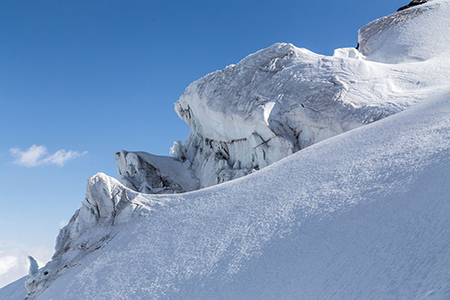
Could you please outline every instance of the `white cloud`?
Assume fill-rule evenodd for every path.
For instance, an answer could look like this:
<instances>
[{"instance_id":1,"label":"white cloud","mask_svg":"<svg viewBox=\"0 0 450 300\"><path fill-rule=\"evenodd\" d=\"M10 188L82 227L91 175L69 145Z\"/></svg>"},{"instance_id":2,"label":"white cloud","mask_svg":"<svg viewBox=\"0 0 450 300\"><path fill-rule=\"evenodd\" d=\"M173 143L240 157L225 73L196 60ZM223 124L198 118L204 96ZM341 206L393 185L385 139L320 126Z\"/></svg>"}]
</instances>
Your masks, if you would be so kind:
<instances>
[{"instance_id":1,"label":"white cloud","mask_svg":"<svg viewBox=\"0 0 450 300\"><path fill-rule=\"evenodd\" d=\"M18 266L18 258L14 256L10 255L2 255L1 251L0 254L0 276L4 275L5 274L12 269Z\"/></svg>"},{"instance_id":2,"label":"white cloud","mask_svg":"<svg viewBox=\"0 0 450 300\"><path fill-rule=\"evenodd\" d=\"M63 149L59 150L53 154L49 155L46 146L41 146L34 145L25 151L18 148L11 148L10 152L16 159L14 163L22 166L31 167L42 165L54 164L59 166L63 166L70 160L72 160L87 154L87 151L81 153L76 151L71 150L67 151Z\"/></svg>"},{"instance_id":3,"label":"white cloud","mask_svg":"<svg viewBox=\"0 0 450 300\"><path fill-rule=\"evenodd\" d=\"M66 151L62 149L63 150L58 150L57 152L50 156L44 159L43 162L44 163L57 164L55 165L63 166L66 162L70 160L75 159L87 153L87 151L80 153L76 151L71 151L73 150Z\"/></svg>"},{"instance_id":4,"label":"white cloud","mask_svg":"<svg viewBox=\"0 0 450 300\"><path fill-rule=\"evenodd\" d=\"M18 148L12 148L10 149L10 153L17 158L14 162L14 163L25 166L30 167L39 165L41 160L41 157L47 154L47 150L45 146L40 146L32 145L27 151L23 152Z\"/></svg>"},{"instance_id":5,"label":"white cloud","mask_svg":"<svg viewBox=\"0 0 450 300\"><path fill-rule=\"evenodd\" d=\"M53 250L45 246L33 247L28 247L16 241L10 241L0 240L0 288L28 274L29 266L28 255L32 256L37 260L39 267L43 267L51 258Z\"/></svg>"}]
</instances>

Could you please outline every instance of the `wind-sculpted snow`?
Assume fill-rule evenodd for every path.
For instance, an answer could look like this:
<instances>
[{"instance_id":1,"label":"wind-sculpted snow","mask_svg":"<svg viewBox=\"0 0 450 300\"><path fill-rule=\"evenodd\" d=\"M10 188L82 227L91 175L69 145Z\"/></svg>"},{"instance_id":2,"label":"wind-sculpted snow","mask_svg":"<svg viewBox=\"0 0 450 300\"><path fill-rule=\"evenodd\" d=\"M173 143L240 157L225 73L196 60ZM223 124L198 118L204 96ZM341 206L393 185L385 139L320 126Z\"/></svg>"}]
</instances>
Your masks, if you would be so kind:
<instances>
[{"instance_id":1,"label":"wind-sculpted snow","mask_svg":"<svg viewBox=\"0 0 450 300\"><path fill-rule=\"evenodd\" d=\"M359 48L362 54L367 56L367 60L375 61L385 63L402 63L426 60L439 55L446 54L450 51L450 18L448 18L450 11L450 3L446 1L429 1L429 2L409 8L371 22L359 30Z\"/></svg>"},{"instance_id":2,"label":"wind-sculpted snow","mask_svg":"<svg viewBox=\"0 0 450 300\"><path fill-rule=\"evenodd\" d=\"M86 196L80 209L74 215L67 226L62 229L57 238L54 255L51 262L37 272L37 266L33 269L25 283L30 299L34 298L56 278L64 273L65 269L78 265L80 260L90 253L104 247L112 236L116 234L121 224L126 223L139 216L144 216L161 204L150 199L143 198L142 195L126 188L114 178L99 173L89 179L86 188Z\"/></svg>"},{"instance_id":3,"label":"wind-sculpted snow","mask_svg":"<svg viewBox=\"0 0 450 300\"><path fill-rule=\"evenodd\" d=\"M347 299L449 299L448 270L450 255L449 215L450 173L450 93L419 105L403 113L312 146L249 176L211 188L179 195L146 195L142 197L167 203L164 207L123 227L104 247L86 256L78 265L69 267L37 299Z\"/></svg>"},{"instance_id":4,"label":"wind-sculpted snow","mask_svg":"<svg viewBox=\"0 0 450 300\"><path fill-rule=\"evenodd\" d=\"M359 31L359 50L352 48L337 49L332 57L319 55L289 44L277 44L250 55L237 64L207 75L191 84L175 104L176 113L190 126L190 133L184 144L180 141L176 142L171 149L171 155L180 162L178 170L185 172L188 167L197 182L196 188L210 186L244 176L269 165L302 149L331 137L397 113L429 96L429 91L447 84L440 75L447 72L448 59L440 66L430 60L450 52L450 37L449 4L445 1L435 1L398 12L370 23ZM138 191L153 193L167 193L188 191L193 189L177 188L176 184L183 185L182 181L172 180L170 184L151 176L146 182L147 173L160 173L164 171L153 164L140 164L148 166L140 169L137 176L119 172L119 178L122 183ZM138 187L130 183L140 177ZM422 64L402 64L408 62L426 62ZM384 65L376 62L403 63ZM442 33L436 34L436 28L441 28ZM146 190L145 186L157 186Z\"/></svg>"}]
</instances>

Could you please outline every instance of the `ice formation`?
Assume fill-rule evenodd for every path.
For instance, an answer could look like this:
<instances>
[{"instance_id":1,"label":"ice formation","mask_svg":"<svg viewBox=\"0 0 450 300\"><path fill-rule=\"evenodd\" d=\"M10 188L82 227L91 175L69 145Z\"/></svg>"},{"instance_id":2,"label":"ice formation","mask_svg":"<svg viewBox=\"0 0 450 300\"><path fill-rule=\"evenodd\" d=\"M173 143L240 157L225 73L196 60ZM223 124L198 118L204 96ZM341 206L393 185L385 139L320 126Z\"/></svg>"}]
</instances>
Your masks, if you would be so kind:
<instances>
[{"instance_id":1,"label":"ice formation","mask_svg":"<svg viewBox=\"0 0 450 300\"><path fill-rule=\"evenodd\" d=\"M311 145L363 125L368 124L403 110L427 96L424 92L426 86L435 85L431 77L422 78L422 67L418 66L411 72L399 63L424 61L448 51L450 33L444 30L439 36L432 33L445 16L445 9L432 9L448 3L438 3L416 6L369 23L359 31L359 51L354 48L336 49L332 57L324 56L287 44L277 44L250 55L237 64L207 75L191 84L175 104L176 113L190 126L190 133L184 144L180 141L174 143L169 153L179 162L177 167L173 161L170 170L188 171L190 180L197 184L186 185L181 178L159 175L164 172L157 161L163 157L149 161L143 152L128 155L131 163L127 164L123 155L118 159L119 181L137 191L152 193L166 193L181 192L210 186L243 176L258 170ZM389 63L397 65L380 65L373 62ZM425 17L427 26L422 26ZM139 165L137 170L133 164Z\"/></svg>"},{"instance_id":2,"label":"ice formation","mask_svg":"<svg viewBox=\"0 0 450 300\"><path fill-rule=\"evenodd\" d=\"M128 152L123 150L115 153L115 158L117 163L118 177L120 182L130 189L144 193L158 194L163 193L167 194L172 193L177 193L191 191L199 188L199 183L192 173L187 164L170 157L158 156L143 152Z\"/></svg>"},{"instance_id":3,"label":"ice formation","mask_svg":"<svg viewBox=\"0 0 450 300\"><path fill-rule=\"evenodd\" d=\"M29 274L30 276L36 274L38 271L39 267L37 262L32 256L28 256L28 258L30 265L29 270Z\"/></svg>"},{"instance_id":4,"label":"ice formation","mask_svg":"<svg viewBox=\"0 0 450 300\"><path fill-rule=\"evenodd\" d=\"M54 279L63 274L67 268L77 265L82 258L106 245L108 241L117 231L121 224L126 223L138 216L144 216L162 203L155 201L141 197L143 196L127 188L115 179L102 173L98 174L89 178L86 188L86 195L81 207L73 216L69 222L60 232L57 238L54 254L51 261L43 268L39 270L30 267L30 274L25 283L28 293L27 297L31 299L39 295Z\"/></svg>"}]
</instances>

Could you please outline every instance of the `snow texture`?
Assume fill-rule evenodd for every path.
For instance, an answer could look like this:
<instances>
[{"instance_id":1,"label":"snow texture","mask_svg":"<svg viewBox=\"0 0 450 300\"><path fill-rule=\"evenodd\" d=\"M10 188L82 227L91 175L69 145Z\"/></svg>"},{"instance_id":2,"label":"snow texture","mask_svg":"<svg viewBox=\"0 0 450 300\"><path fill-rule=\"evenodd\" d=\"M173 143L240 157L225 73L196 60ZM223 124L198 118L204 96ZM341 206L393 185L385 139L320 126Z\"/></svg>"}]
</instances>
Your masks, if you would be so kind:
<instances>
[{"instance_id":1,"label":"snow texture","mask_svg":"<svg viewBox=\"0 0 450 300\"><path fill-rule=\"evenodd\" d=\"M135 219L125 226L113 228L114 235L101 248L86 255L59 275L37 299L367 299L448 299L450 295L449 277L450 249L449 221L450 169L450 93L420 104L403 113L312 146L247 177L211 188L180 195L146 195L141 197L167 203L146 217Z\"/></svg>"},{"instance_id":2,"label":"snow texture","mask_svg":"<svg viewBox=\"0 0 450 300\"><path fill-rule=\"evenodd\" d=\"M450 0L435 0L372 22L360 30L360 52L350 48L338 49L333 57L321 56L288 44L278 44L251 55L236 65L208 75L190 85L176 104L176 111L192 128L185 144L175 143L172 152L179 160L157 157L140 152L118 152L116 158L122 183L101 173L89 178L84 202L58 237L55 254L51 262L26 279L27 299L361 299L450 299L450 86L450 58L446 36L450 29ZM23 299L17 282L0 290L0 299ZM134 191L173 193L197 189L246 174L253 174L223 184L189 193L166 195L150 195ZM431 26L439 26L439 32L431 30ZM426 37L418 28L425 28Z\"/></svg>"},{"instance_id":3,"label":"snow texture","mask_svg":"<svg viewBox=\"0 0 450 300\"><path fill-rule=\"evenodd\" d=\"M365 55L367 60L393 64L412 62L419 62L448 53L450 49L450 32L446 30L449 26L450 21L448 17L449 11L449 3L446 1L429 1L429 2L403 10L370 23L359 30L359 48L362 54Z\"/></svg>"},{"instance_id":4,"label":"snow texture","mask_svg":"<svg viewBox=\"0 0 450 300\"><path fill-rule=\"evenodd\" d=\"M23 300L25 296L27 293L27 291L25 287L25 281L27 277L24 277L14 282L7 285L0 289L0 299L3 300Z\"/></svg>"}]
</instances>

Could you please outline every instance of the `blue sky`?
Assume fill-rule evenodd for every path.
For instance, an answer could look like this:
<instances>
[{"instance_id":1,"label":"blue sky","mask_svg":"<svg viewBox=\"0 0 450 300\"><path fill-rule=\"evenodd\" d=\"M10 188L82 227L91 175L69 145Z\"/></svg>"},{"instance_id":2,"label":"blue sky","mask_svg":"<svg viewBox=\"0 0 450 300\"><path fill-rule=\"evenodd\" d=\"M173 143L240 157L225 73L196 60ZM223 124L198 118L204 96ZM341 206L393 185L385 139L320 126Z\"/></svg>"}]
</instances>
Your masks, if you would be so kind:
<instances>
[{"instance_id":1,"label":"blue sky","mask_svg":"<svg viewBox=\"0 0 450 300\"><path fill-rule=\"evenodd\" d=\"M289 42L320 54L331 55L335 48L356 46L358 29L370 21L391 13L410 1L293 1L289 0L269 1L117 1L113 0L95 1L39 1L5 0L0 3L0 207L0 274L2 269L2 257L17 248L52 247L61 224L69 220L84 198L86 179L100 171L117 178L114 152L120 150L138 150L166 156L174 140L185 140L189 132L188 126L179 119L173 109L173 104L191 82L211 72L237 62L249 54L278 42Z\"/></svg>"}]
</instances>

